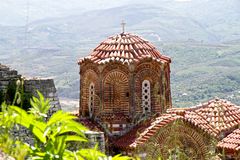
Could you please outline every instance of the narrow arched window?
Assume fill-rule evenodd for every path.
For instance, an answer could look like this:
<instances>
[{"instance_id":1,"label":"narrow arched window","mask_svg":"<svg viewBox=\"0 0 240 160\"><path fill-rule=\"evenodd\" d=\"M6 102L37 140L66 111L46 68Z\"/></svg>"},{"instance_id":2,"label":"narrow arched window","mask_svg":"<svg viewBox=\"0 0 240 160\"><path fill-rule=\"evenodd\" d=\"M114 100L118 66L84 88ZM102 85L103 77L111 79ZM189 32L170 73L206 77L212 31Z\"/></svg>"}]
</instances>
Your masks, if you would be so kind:
<instances>
[{"instance_id":1,"label":"narrow arched window","mask_svg":"<svg viewBox=\"0 0 240 160\"><path fill-rule=\"evenodd\" d=\"M147 113L151 111L151 97L150 92L151 94L150 89L150 84L149 80L144 80L142 83L142 101L143 113Z\"/></svg>"},{"instance_id":2,"label":"narrow arched window","mask_svg":"<svg viewBox=\"0 0 240 160\"><path fill-rule=\"evenodd\" d=\"M95 89L94 83L91 83L89 87L89 97L88 106L89 112L89 116L92 117L94 108L94 103Z\"/></svg>"}]
</instances>

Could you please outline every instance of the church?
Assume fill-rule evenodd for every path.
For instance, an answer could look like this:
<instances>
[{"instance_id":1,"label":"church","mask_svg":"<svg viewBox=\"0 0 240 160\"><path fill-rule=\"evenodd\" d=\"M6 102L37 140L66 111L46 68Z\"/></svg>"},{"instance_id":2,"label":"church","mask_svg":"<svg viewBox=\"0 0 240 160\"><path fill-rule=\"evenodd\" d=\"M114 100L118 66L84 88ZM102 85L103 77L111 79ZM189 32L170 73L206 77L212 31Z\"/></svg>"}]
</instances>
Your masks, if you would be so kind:
<instances>
[{"instance_id":1,"label":"church","mask_svg":"<svg viewBox=\"0 0 240 160\"><path fill-rule=\"evenodd\" d=\"M240 144L240 133L238 129L240 122L240 107L228 101L216 98L196 106L185 108L176 108L172 107L170 80L170 69L171 59L159 52L153 44L137 35L130 33L125 33L123 29L122 33L112 36L101 42L87 57L81 58L77 61L80 67L80 97L79 118L81 122L94 131L100 131L104 132L107 148L110 152L119 153L140 157L143 159L157 159L161 156L165 159L170 156L176 154L179 150L184 156L199 160L207 159L211 158L212 153L219 153L219 157L223 157L231 159L238 159Z\"/></svg>"}]
</instances>

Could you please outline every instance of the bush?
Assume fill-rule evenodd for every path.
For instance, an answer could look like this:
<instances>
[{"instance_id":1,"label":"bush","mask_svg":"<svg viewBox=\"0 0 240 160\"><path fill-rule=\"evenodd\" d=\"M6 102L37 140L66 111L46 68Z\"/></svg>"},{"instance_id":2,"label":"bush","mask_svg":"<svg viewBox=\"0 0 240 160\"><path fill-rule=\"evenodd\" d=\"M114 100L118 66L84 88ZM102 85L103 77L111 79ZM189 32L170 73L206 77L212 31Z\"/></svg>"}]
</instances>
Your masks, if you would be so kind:
<instances>
[{"instance_id":1,"label":"bush","mask_svg":"<svg viewBox=\"0 0 240 160\"><path fill-rule=\"evenodd\" d=\"M0 113L0 146L3 151L17 159L25 159L54 160L71 159L82 160L86 159L93 160L97 160L101 157L106 157L106 155L97 150L97 147L90 149L86 149L82 148L75 151L71 151L67 149L67 143L70 142L81 142L79 143L88 142L83 132L88 129L74 120L78 118L66 112L60 110L55 113L47 120L46 119L48 110L50 109L49 100L44 99L43 95L39 91L38 93L39 98L34 97L30 100L31 106L32 106L28 112L17 106L11 105L2 104L2 110ZM26 127L34 136L34 145L27 144L21 141L15 140L11 134L11 129L15 126L20 126ZM112 158L114 160L123 160L132 159L129 157L122 157L118 155Z\"/></svg>"}]
</instances>

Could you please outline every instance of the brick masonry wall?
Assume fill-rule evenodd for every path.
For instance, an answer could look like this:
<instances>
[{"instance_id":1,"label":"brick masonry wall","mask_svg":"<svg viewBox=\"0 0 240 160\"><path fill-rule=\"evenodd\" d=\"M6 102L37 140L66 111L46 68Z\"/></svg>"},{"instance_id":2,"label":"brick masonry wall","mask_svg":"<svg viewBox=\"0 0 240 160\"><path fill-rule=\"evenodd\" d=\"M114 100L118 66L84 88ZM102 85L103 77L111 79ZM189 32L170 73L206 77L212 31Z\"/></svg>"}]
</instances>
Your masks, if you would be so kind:
<instances>
[{"instance_id":1,"label":"brick masonry wall","mask_svg":"<svg viewBox=\"0 0 240 160\"><path fill-rule=\"evenodd\" d=\"M151 116L155 114L165 113L166 109L171 108L170 76L170 66L169 64L146 58L137 63L131 64L131 65L122 63L117 61L111 61L104 64L99 64L88 61L81 63L80 70L80 106L79 115L83 117L89 117L88 111L89 99L89 89L91 82L95 85L94 110L93 115L96 119L95 120L99 121L107 126L110 131L120 135L122 131L130 129L135 122L137 122L146 116ZM142 84L145 79L150 82L150 107L143 108ZM144 109L151 112L145 113ZM96 103L100 101L102 103Z\"/></svg>"},{"instance_id":2,"label":"brick masonry wall","mask_svg":"<svg viewBox=\"0 0 240 160\"><path fill-rule=\"evenodd\" d=\"M56 111L61 109L57 92L53 79L40 79L36 78L26 79L19 75L17 71L11 69L7 66L0 64L0 91L3 91L3 93L6 93L8 86L11 81L16 81L20 79L24 80L24 92L29 93L37 97L37 90L41 92L44 96L44 97L49 99L51 107L48 114L49 117ZM33 136L30 132L30 131L25 128L21 126L19 127L14 127L12 131L13 137L23 141L31 145L35 144L34 143L34 139ZM90 139L89 140L88 147L94 147L98 142L99 149L104 152L105 151L105 147L104 134L101 132L94 132L88 131L90 132L86 132L86 137Z\"/></svg>"}]
</instances>

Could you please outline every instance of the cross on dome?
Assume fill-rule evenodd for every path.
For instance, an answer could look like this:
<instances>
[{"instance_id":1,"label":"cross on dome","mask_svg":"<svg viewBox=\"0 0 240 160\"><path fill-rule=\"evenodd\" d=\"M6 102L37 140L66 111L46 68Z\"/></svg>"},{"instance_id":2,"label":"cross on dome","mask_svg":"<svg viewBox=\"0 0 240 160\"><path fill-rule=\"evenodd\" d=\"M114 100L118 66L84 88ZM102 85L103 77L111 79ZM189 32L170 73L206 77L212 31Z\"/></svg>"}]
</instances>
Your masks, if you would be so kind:
<instances>
[{"instance_id":1,"label":"cross on dome","mask_svg":"<svg viewBox=\"0 0 240 160\"><path fill-rule=\"evenodd\" d=\"M125 26L126 24L123 19L121 24L122 28L122 33L126 32L125 31Z\"/></svg>"}]
</instances>

